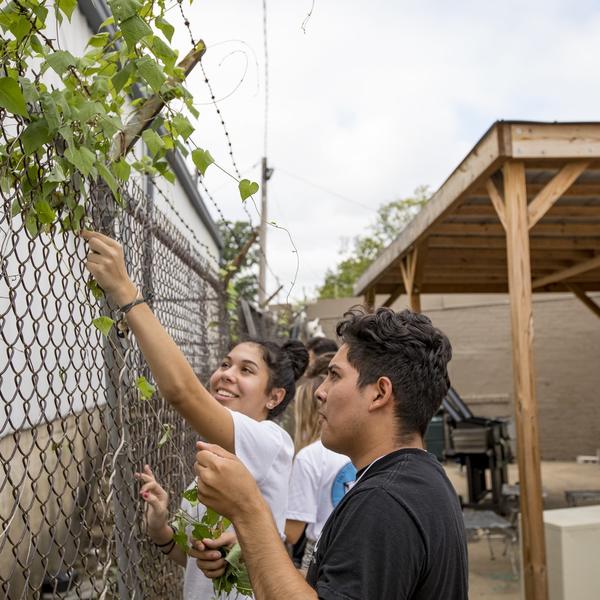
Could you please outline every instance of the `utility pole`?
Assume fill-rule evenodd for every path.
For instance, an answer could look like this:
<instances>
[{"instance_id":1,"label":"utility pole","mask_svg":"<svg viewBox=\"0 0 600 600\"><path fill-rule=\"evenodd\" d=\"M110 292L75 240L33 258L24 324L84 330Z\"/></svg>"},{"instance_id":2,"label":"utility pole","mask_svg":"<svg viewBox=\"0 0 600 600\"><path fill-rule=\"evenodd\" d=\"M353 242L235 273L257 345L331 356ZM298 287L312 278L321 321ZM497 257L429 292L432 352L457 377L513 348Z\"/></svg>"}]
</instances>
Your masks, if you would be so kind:
<instances>
[{"instance_id":1,"label":"utility pole","mask_svg":"<svg viewBox=\"0 0 600 600\"><path fill-rule=\"evenodd\" d=\"M260 218L259 241L260 254L259 259L259 286L258 295L260 308L264 308L268 301L266 289L266 273L267 269L266 250L267 246L266 242L267 232L267 183L273 173L273 169L268 168L267 163L267 158L263 156L262 161L261 194L261 209Z\"/></svg>"}]
</instances>

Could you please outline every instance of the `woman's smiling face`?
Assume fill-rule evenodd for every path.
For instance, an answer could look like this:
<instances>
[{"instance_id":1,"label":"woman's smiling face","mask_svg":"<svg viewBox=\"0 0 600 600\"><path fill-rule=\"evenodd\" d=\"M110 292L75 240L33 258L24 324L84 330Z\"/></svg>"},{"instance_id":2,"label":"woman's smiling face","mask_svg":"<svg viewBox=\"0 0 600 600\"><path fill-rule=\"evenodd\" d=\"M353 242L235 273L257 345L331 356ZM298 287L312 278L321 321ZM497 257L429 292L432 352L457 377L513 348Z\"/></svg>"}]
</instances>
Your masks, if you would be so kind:
<instances>
[{"instance_id":1,"label":"woman's smiling face","mask_svg":"<svg viewBox=\"0 0 600 600\"><path fill-rule=\"evenodd\" d=\"M235 346L222 361L220 365L210 378L210 392L217 401L231 410L239 412L257 420L264 420L268 414L267 404L271 401L271 394L267 392L269 381L269 369L263 357L262 350L259 345L251 342L245 342Z\"/></svg>"}]
</instances>

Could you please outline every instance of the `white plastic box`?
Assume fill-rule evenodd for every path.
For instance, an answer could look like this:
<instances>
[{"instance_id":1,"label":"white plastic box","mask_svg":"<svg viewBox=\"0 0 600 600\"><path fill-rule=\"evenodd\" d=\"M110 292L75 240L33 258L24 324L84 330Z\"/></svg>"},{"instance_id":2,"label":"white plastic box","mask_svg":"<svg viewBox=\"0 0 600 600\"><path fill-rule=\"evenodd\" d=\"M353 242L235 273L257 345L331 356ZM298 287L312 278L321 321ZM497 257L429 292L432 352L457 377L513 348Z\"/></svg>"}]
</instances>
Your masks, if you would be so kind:
<instances>
[{"instance_id":1,"label":"white plastic box","mask_svg":"<svg viewBox=\"0 0 600 600\"><path fill-rule=\"evenodd\" d=\"M545 528L549 593L549 600L600 600L600 505L577 507L544 511L543 516Z\"/></svg>"}]
</instances>

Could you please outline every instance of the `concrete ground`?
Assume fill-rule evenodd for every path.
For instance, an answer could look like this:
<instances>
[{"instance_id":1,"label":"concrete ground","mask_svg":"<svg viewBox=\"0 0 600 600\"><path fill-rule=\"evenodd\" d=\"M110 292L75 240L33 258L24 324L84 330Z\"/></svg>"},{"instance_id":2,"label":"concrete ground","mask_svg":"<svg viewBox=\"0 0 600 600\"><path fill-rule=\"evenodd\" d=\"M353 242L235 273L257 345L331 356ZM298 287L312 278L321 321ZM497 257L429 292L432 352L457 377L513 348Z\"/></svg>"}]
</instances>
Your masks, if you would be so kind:
<instances>
[{"instance_id":1,"label":"concrete ground","mask_svg":"<svg viewBox=\"0 0 600 600\"><path fill-rule=\"evenodd\" d=\"M505 555L506 544L503 539L493 537L490 541L484 536L476 536L468 543L470 575L470 600L520 600L520 584L518 570L520 548L518 544L513 545L509 544ZM542 484L547 496L544 501L544 509L563 508L567 506L564 494L565 490L584 489L600 489L600 465L588 464L579 465L574 462L542 462ZM459 494L466 498L467 488L465 473L460 471L459 465L450 464L445 467L449 477ZM518 470L516 465L509 465L509 483L518 483ZM516 574L511 564L511 550L516 566ZM489 546L491 542L494 559L491 558Z\"/></svg>"}]
</instances>

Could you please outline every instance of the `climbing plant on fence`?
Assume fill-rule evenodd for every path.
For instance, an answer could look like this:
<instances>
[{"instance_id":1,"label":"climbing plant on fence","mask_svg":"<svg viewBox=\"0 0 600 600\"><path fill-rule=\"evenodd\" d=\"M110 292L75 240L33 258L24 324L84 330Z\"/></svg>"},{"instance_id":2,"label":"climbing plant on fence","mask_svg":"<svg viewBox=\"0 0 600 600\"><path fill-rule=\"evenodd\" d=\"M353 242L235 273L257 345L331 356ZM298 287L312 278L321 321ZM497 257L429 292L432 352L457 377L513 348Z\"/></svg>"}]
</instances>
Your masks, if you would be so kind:
<instances>
[{"instance_id":1,"label":"climbing plant on fence","mask_svg":"<svg viewBox=\"0 0 600 600\"><path fill-rule=\"evenodd\" d=\"M11 196L11 213L23 219L30 237L58 226L63 230L79 230L84 223L89 204L89 188L102 179L121 203L120 187L130 176L131 169L175 181L165 156L167 151L177 149L185 155L194 127L191 121L198 117L193 97L184 84L186 75L200 59L206 48L201 40L179 64L178 54L170 45L175 27L167 20L165 0L109 0L113 15L102 24L100 32L90 38L82 57L63 50L49 32L49 22L71 19L77 0L57 0L52 4L43 0L12 0L0 11L0 27L3 33L0 43L0 115L2 130L0 148L0 191L4 198ZM208 150L196 147L190 154L202 176L214 161ZM125 157L140 136L151 154L128 162ZM238 182L242 201L257 191L257 183L244 180ZM135 112L126 122L124 116L130 107Z\"/></svg>"},{"instance_id":2,"label":"climbing plant on fence","mask_svg":"<svg viewBox=\"0 0 600 600\"><path fill-rule=\"evenodd\" d=\"M174 178L166 158L167 151L177 150L187 157L197 113L192 95L185 86L185 78L205 52L204 42L198 42L182 60L170 46L175 27L167 19L167 6L164 0L108 0L113 14L88 41L83 55L77 56L62 47L50 29L51 24L71 19L77 5L76 0L10 0L0 12L0 194L13 222L20 220L30 240L78 231L89 223L98 196L93 190L107 186L116 205L125 206L129 200L127 191L132 171L173 182ZM247 582L239 562L238 549L234 549L231 559L232 571L220 584L223 591L239 582L238 592L244 593ZM191 151L191 159L202 176L214 161L207 149L195 147ZM190 523L203 534L218 535L225 523L208 512L209 523ZM258 190L257 183L235 177L242 202ZM94 318L94 326L110 339L114 320L105 315ZM152 398L154 389L141 374L135 381L141 400ZM170 442L172 427L161 422L157 437L158 447ZM127 155L140 138L150 153L135 157ZM103 294L94 281L86 283L96 298ZM112 348L121 363L125 364L125 357L113 343ZM179 533L186 524L179 517ZM117 451L111 461L117 466Z\"/></svg>"}]
</instances>

